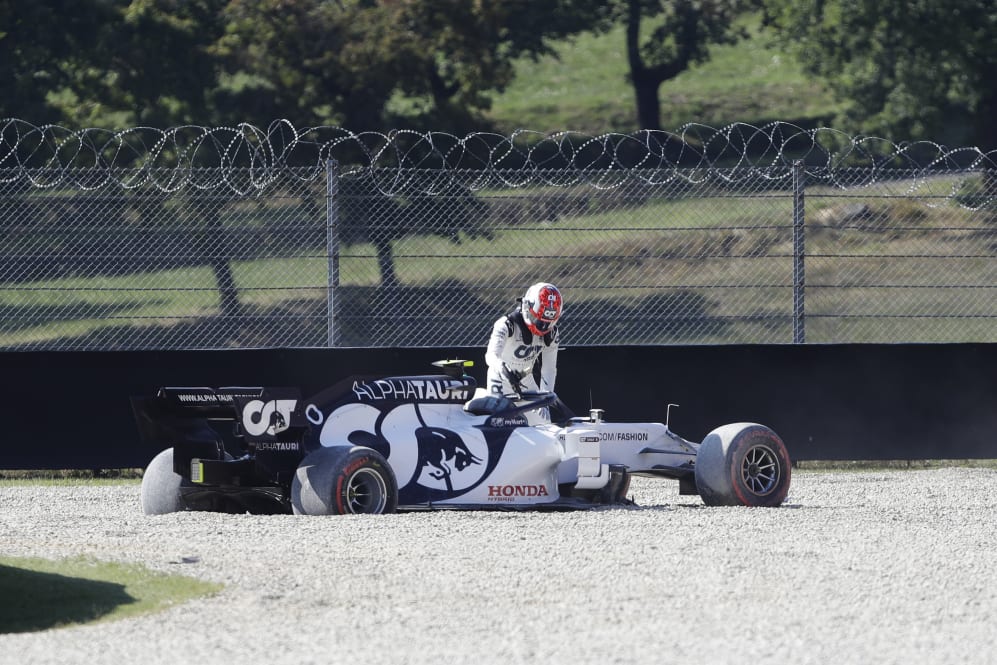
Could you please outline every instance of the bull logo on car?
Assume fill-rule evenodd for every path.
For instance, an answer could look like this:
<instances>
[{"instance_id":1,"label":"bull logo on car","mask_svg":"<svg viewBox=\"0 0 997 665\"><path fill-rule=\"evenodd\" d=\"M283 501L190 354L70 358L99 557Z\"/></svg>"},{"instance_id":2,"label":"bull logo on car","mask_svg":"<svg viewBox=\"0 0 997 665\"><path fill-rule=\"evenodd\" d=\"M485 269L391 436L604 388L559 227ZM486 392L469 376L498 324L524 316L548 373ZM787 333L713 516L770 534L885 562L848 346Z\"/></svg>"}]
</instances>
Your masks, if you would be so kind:
<instances>
[{"instance_id":1,"label":"bull logo on car","mask_svg":"<svg viewBox=\"0 0 997 665\"><path fill-rule=\"evenodd\" d=\"M463 471L472 465L480 465L482 460L473 454L466 443L453 431L437 427L424 426L416 429L415 434L418 448L417 473L426 475L433 480L444 482L448 493L452 493L454 489L452 478L454 471Z\"/></svg>"},{"instance_id":2,"label":"bull logo on car","mask_svg":"<svg viewBox=\"0 0 997 665\"><path fill-rule=\"evenodd\" d=\"M503 439L496 438L495 449L491 449L481 430L470 428L458 431L454 430L449 408L445 406L409 403L397 404L381 402L355 402L339 405L322 418L320 441L323 445L340 445L344 442L372 448L384 456L397 477L401 502L418 503L427 500L442 500L459 496L481 483L494 467L501 452Z\"/></svg>"}]
</instances>

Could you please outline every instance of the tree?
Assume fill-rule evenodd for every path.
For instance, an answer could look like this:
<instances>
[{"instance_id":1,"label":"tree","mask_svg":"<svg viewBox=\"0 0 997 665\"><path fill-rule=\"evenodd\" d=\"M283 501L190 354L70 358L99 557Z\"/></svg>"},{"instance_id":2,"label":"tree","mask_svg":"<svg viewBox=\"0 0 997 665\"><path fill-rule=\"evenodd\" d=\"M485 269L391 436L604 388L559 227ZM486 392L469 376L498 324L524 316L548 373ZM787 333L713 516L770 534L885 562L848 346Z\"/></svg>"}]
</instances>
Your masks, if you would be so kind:
<instances>
[{"instance_id":1,"label":"tree","mask_svg":"<svg viewBox=\"0 0 997 665\"><path fill-rule=\"evenodd\" d=\"M0 0L0 115L25 118L30 121L103 127L250 124L265 126L277 118L289 118L296 126L337 125L356 131L385 130L387 124L419 124L459 132L473 128L476 114L490 106L490 93L502 91L513 78L516 57L554 54L553 42L604 23L609 13L601 0L476 0L228 0L84 0L80 2L31 3L24 0ZM387 111L392 100L400 100L400 114Z\"/></svg>"},{"instance_id":2,"label":"tree","mask_svg":"<svg viewBox=\"0 0 997 665\"><path fill-rule=\"evenodd\" d=\"M219 35L219 12L225 0L194 0L180 3L169 0L93 0L46 3L0 0L0 99L0 116L23 118L35 124L49 123L114 128L139 125L162 127L195 122L210 124L207 93L217 86L217 70L210 48Z\"/></svg>"},{"instance_id":3,"label":"tree","mask_svg":"<svg viewBox=\"0 0 997 665\"><path fill-rule=\"evenodd\" d=\"M515 77L515 59L522 57L537 58L543 55L557 56L553 41L571 37L579 33L606 27L610 12L604 0L486 0L472 3L465 0L436 0L432 2L409 0L408 2L384 3L390 14L389 25L405 27L393 31L388 49L396 53L402 73L399 89L409 100L424 100L423 123L438 126L441 121L474 128L478 112L491 108L491 93L502 93Z\"/></svg>"},{"instance_id":4,"label":"tree","mask_svg":"<svg viewBox=\"0 0 997 665\"><path fill-rule=\"evenodd\" d=\"M408 235L434 235L444 237L456 244L461 243L460 231L469 237L491 237L491 232L483 223L487 214L487 206L465 186L447 176L442 181L440 172L427 171L420 178L413 173L409 177L415 180L398 192L386 193L379 188L373 172L365 171L344 176L340 180L340 239L347 244L370 242L375 249L381 287L391 288L399 286L392 243Z\"/></svg>"},{"instance_id":5,"label":"tree","mask_svg":"<svg viewBox=\"0 0 997 665\"><path fill-rule=\"evenodd\" d=\"M794 52L808 72L823 77L836 92L852 102L838 121L844 128L912 140L950 141L960 145L975 143L983 149L997 149L997 78L993 77L997 67L997 5L991 0L844 0L765 0L767 19L782 45Z\"/></svg>"},{"instance_id":6,"label":"tree","mask_svg":"<svg viewBox=\"0 0 997 665\"><path fill-rule=\"evenodd\" d=\"M36 124L60 121L61 112L51 99L51 93L67 86L72 76L72 65L94 52L97 32L101 25L113 19L113 8L98 0L38 2L34 0L0 0L0 117L21 117L32 120Z\"/></svg>"},{"instance_id":7,"label":"tree","mask_svg":"<svg viewBox=\"0 0 997 665\"><path fill-rule=\"evenodd\" d=\"M263 124L282 116L300 125L336 124L354 131L385 130L388 104L398 95L409 101L410 121L430 122L439 130L441 121L460 123L490 105L489 93L503 90L513 78L515 58L553 53L552 41L589 29L605 11L597 0L482 0L472 3L462 0L341 0L337 2L302 0L292 3L275 0L247 0L229 3L223 13L226 29L214 52L224 59L225 72L217 102L229 117L241 112L241 119Z\"/></svg>"},{"instance_id":8,"label":"tree","mask_svg":"<svg viewBox=\"0 0 997 665\"><path fill-rule=\"evenodd\" d=\"M659 90L662 83L675 77L693 65L708 60L711 46L719 44L730 44L746 36L746 32L735 25L735 18L744 8L744 3L739 0L624 0L617 10L626 26L626 49L629 66L629 74L635 93L638 125L642 129L661 130L661 110ZM640 32L645 19L658 22L646 40L641 41Z\"/></svg>"},{"instance_id":9,"label":"tree","mask_svg":"<svg viewBox=\"0 0 997 665\"><path fill-rule=\"evenodd\" d=\"M324 2L320 0L301 0L293 3L276 0L250 0L242 2L229 2L223 12L224 32L212 51L220 58L223 74L214 101L222 118L264 126L276 118L289 118L296 126L337 125L356 131L380 128L380 120L384 105L398 83L390 63L382 57L378 33L385 31L384 16L372 2Z\"/></svg>"},{"instance_id":10,"label":"tree","mask_svg":"<svg viewBox=\"0 0 997 665\"><path fill-rule=\"evenodd\" d=\"M226 0L128 0L116 2L118 11L113 20L103 24L96 34L95 52L76 68L72 83L74 95L92 107L90 121L100 120L100 113L117 111L126 113L123 124L155 127L164 127L189 124L211 124L214 119L208 94L218 85L219 70L212 49L222 30L220 12Z\"/></svg>"}]
</instances>

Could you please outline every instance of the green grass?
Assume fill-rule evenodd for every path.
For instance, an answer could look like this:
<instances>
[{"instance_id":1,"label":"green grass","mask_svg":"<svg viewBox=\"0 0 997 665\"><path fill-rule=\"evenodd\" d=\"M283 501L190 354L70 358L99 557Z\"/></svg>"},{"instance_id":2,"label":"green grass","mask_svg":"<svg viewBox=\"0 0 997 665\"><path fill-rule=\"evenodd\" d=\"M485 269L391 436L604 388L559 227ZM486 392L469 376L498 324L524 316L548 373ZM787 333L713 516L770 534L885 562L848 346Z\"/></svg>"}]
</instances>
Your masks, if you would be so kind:
<instances>
[{"instance_id":1,"label":"green grass","mask_svg":"<svg viewBox=\"0 0 997 665\"><path fill-rule=\"evenodd\" d=\"M832 94L817 81L806 76L792 58L771 45L759 28L759 17L752 15L744 19L752 38L738 44L713 47L710 61L694 66L661 86L659 93L662 104L662 127L673 130L689 122L721 127L736 121L760 125L772 120L782 120L810 126L826 125L841 107ZM526 58L517 63L515 81L494 100L488 118L501 130L507 132L522 128L539 131L571 130L597 134L613 131L628 133L637 128L633 87L627 81L628 69L622 25L602 35L583 34L556 47L560 58L546 56L535 62Z\"/></svg>"},{"instance_id":2,"label":"green grass","mask_svg":"<svg viewBox=\"0 0 997 665\"><path fill-rule=\"evenodd\" d=\"M76 277L0 286L0 312L6 313L0 345L27 345L57 339L83 336L101 329L124 325L162 326L217 315L219 307L219 294L214 275L209 267L203 266L110 277ZM232 262L233 275L240 292L240 303L264 307L297 297L324 297L327 260L322 258L296 260L288 271L288 261L281 259L266 259ZM376 263L368 268L376 282ZM24 322L13 324L14 316L23 317ZM322 291L311 293L311 287L319 287Z\"/></svg>"},{"instance_id":3,"label":"green grass","mask_svg":"<svg viewBox=\"0 0 997 665\"><path fill-rule=\"evenodd\" d=\"M95 561L85 558L54 560L0 556L0 633L32 632L86 623L123 619L161 610L186 601L218 592L222 586L178 575L159 574L137 565Z\"/></svg>"},{"instance_id":4,"label":"green grass","mask_svg":"<svg viewBox=\"0 0 997 665\"><path fill-rule=\"evenodd\" d=\"M95 486L135 485L141 481L142 469L117 469L101 470L79 469L49 470L14 470L2 469L0 473L0 487L7 486L39 485L54 486Z\"/></svg>"}]
</instances>

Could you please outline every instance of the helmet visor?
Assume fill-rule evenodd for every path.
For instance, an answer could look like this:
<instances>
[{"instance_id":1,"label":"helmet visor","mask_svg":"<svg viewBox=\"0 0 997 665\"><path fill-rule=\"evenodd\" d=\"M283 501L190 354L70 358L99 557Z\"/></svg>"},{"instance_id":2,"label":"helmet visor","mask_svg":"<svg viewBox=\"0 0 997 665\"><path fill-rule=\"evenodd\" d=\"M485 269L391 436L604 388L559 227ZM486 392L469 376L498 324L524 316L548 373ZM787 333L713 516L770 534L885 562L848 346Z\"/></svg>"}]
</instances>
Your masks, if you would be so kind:
<instances>
[{"instance_id":1,"label":"helmet visor","mask_svg":"<svg viewBox=\"0 0 997 665\"><path fill-rule=\"evenodd\" d=\"M552 323L541 319L533 322L534 327L538 330L545 333L550 329Z\"/></svg>"},{"instance_id":2,"label":"helmet visor","mask_svg":"<svg viewBox=\"0 0 997 665\"><path fill-rule=\"evenodd\" d=\"M560 310L556 308L547 308L536 311L532 309L527 310L526 317L529 324L536 330L546 334L557 321L560 317Z\"/></svg>"}]
</instances>

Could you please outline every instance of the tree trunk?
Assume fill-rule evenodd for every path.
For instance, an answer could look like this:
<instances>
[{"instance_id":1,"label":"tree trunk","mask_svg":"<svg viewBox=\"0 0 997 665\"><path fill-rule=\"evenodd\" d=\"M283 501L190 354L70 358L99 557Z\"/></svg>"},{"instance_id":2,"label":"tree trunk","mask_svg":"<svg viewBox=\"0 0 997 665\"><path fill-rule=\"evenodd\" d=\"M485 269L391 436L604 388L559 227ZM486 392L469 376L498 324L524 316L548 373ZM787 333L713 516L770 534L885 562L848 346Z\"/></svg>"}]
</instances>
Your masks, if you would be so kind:
<instances>
[{"instance_id":1,"label":"tree trunk","mask_svg":"<svg viewBox=\"0 0 997 665\"><path fill-rule=\"evenodd\" d=\"M237 317L242 313L238 297L238 293L230 264L226 259L213 259L211 265L219 292L221 310L224 317L229 318Z\"/></svg>"},{"instance_id":2,"label":"tree trunk","mask_svg":"<svg viewBox=\"0 0 997 665\"><path fill-rule=\"evenodd\" d=\"M639 129L650 130L661 130L661 106L659 96L660 83L645 75L640 77L634 77L633 84L636 98L637 114Z\"/></svg>"},{"instance_id":3,"label":"tree trunk","mask_svg":"<svg viewBox=\"0 0 997 665\"><path fill-rule=\"evenodd\" d=\"M997 124L994 120L997 109L997 84L993 84L983 96L977 111L977 147L984 152L991 152L997 154ZM982 185L985 197L997 197L997 169L993 165L994 159L990 159L985 164L982 180ZM990 214L992 220L997 220L997 212L991 207Z\"/></svg>"},{"instance_id":4,"label":"tree trunk","mask_svg":"<svg viewBox=\"0 0 997 665\"><path fill-rule=\"evenodd\" d=\"M983 152L997 151L997 122L993 119L997 118L997 83L991 79L989 87L983 92L976 112L977 124L977 134L978 146Z\"/></svg>"},{"instance_id":5,"label":"tree trunk","mask_svg":"<svg viewBox=\"0 0 997 665\"><path fill-rule=\"evenodd\" d=\"M640 52L641 0L629 0L627 12L626 39L626 47L631 81L634 88L637 114L638 129L660 130L661 109L658 94L660 80L656 80L656 75L646 65Z\"/></svg>"},{"instance_id":6,"label":"tree trunk","mask_svg":"<svg viewBox=\"0 0 997 665\"><path fill-rule=\"evenodd\" d=\"M378 239L372 241L375 247L377 255L378 266L381 278L381 287L392 288L398 286L398 281L393 262L393 255L390 240L386 239Z\"/></svg>"},{"instance_id":7,"label":"tree trunk","mask_svg":"<svg viewBox=\"0 0 997 665\"><path fill-rule=\"evenodd\" d=\"M677 51L671 59L655 63L646 63L640 51L640 30L642 7L642 0L628 0L627 9L626 44L631 81L635 91L637 108L637 119L641 130L661 130L661 106L659 91L661 84L676 77L690 66L700 48L700 44L710 38L701 33L699 23L703 10L697 3L686 0L674 3L674 8L679 14L680 21L673 26L678 46Z\"/></svg>"},{"instance_id":8,"label":"tree trunk","mask_svg":"<svg viewBox=\"0 0 997 665\"><path fill-rule=\"evenodd\" d=\"M220 210L223 205L222 201L210 199L206 202L206 209L204 215L204 228L201 242L202 252L213 272L219 293L219 300L222 316L228 318L237 319L241 312L237 289L226 250L227 245L225 233L221 220Z\"/></svg>"}]
</instances>

